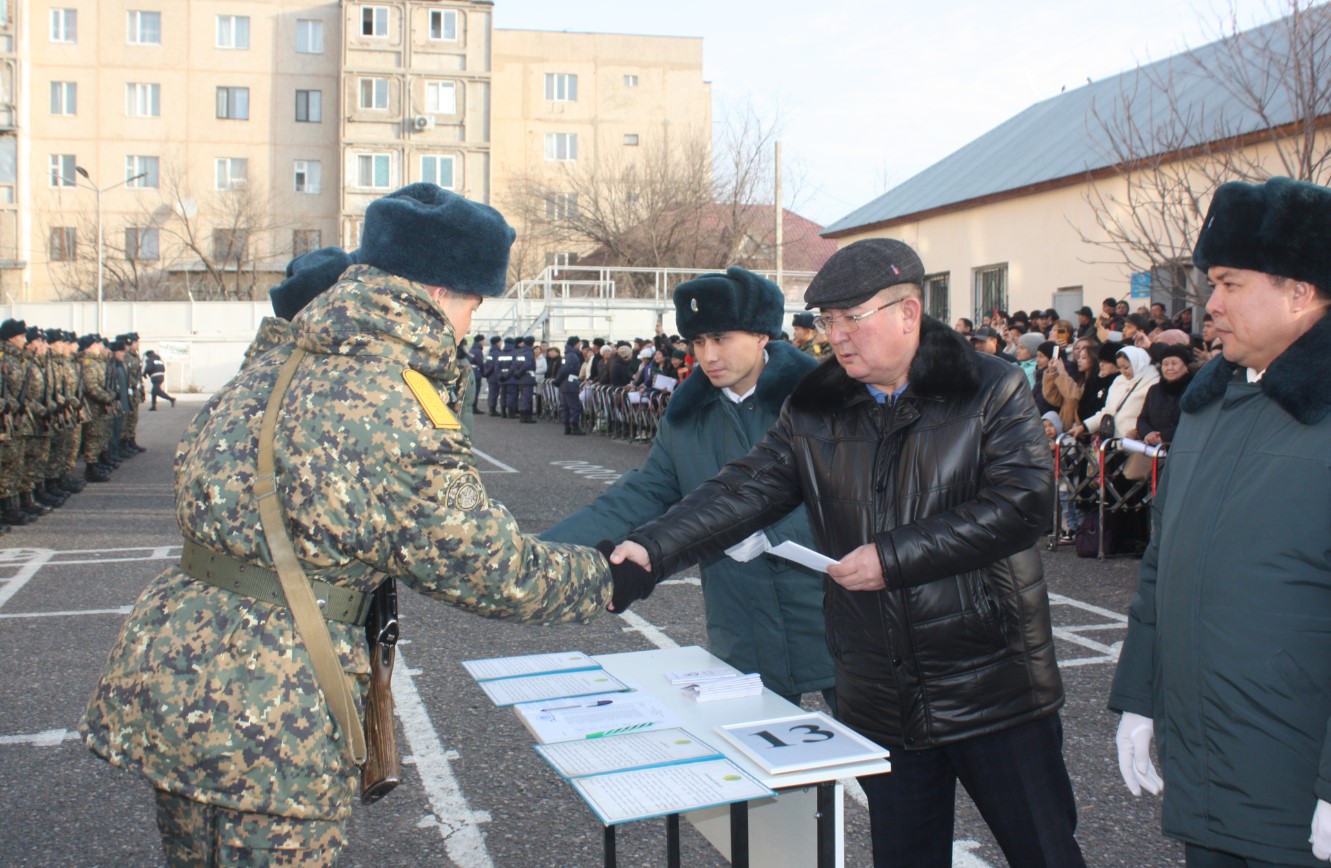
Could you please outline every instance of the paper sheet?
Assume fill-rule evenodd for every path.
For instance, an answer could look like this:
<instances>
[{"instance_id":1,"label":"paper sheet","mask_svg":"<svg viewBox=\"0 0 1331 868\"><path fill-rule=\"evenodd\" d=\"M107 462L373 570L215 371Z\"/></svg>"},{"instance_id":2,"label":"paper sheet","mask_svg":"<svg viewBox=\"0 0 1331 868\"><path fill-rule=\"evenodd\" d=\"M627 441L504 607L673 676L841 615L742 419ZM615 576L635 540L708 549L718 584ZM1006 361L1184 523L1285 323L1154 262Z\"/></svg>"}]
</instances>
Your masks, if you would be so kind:
<instances>
[{"instance_id":1,"label":"paper sheet","mask_svg":"<svg viewBox=\"0 0 1331 868\"><path fill-rule=\"evenodd\" d=\"M828 566L837 563L837 561L799 544L793 541L787 540L772 548L770 553L825 574Z\"/></svg>"},{"instance_id":2,"label":"paper sheet","mask_svg":"<svg viewBox=\"0 0 1331 868\"><path fill-rule=\"evenodd\" d=\"M596 739L586 739L533 746L535 750L545 758L560 775L567 779L624 770L670 765L706 759L722 758L722 754L684 729L673 728L626 734Z\"/></svg>"},{"instance_id":3,"label":"paper sheet","mask_svg":"<svg viewBox=\"0 0 1331 868\"><path fill-rule=\"evenodd\" d=\"M501 707L514 705L518 703L546 701L618 691L627 691L628 687L602 669L506 678L479 682L479 686L496 705Z\"/></svg>"},{"instance_id":4,"label":"paper sheet","mask_svg":"<svg viewBox=\"0 0 1331 868\"><path fill-rule=\"evenodd\" d=\"M475 680L480 681L537 674L582 670L599 669L599 665L583 652L570 651L566 652L471 660L462 661L462 665Z\"/></svg>"},{"instance_id":5,"label":"paper sheet","mask_svg":"<svg viewBox=\"0 0 1331 868\"><path fill-rule=\"evenodd\" d=\"M757 782L728 760L713 760L585 777L572 780L572 786L595 812L605 825L609 825L775 795L772 791Z\"/></svg>"},{"instance_id":6,"label":"paper sheet","mask_svg":"<svg viewBox=\"0 0 1331 868\"><path fill-rule=\"evenodd\" d=\"M587 738L596 738L652 728L680 726L680 718L649 692L635 690L627 693L606 693L580 697L576 700L522 703L513 707L520 719L540 742L547 743Z\"/></svg>"}]
</instances>

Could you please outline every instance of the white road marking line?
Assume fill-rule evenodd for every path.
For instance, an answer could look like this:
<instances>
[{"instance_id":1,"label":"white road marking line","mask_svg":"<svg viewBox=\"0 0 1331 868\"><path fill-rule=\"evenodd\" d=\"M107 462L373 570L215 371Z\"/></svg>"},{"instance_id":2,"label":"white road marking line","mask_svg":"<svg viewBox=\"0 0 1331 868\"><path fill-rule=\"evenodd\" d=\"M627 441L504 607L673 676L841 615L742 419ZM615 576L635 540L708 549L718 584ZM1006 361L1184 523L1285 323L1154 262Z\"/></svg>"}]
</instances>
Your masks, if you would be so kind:
<instances>
[{"instance_id":1,"label":"white road marking line","mask_svg":"<svg viewBox=\"0 0 1331 868\"><path fill-rule=\"evenodd\" d=\"M1126 625L1127 621L1126 615L1059 594L1049 593L1049 599L1052 605L1067 605L1087 611Z\"/></svg>"},{"instance_id":2,"label":"white road marking line","mask_svg":"<svg viewBox=\"0 0 1331 868\"><path fill-rule=\"evenodd\" d=\"M0 619L42 618L51 617L71 617L93 615L127 615L132 612L133 606L122 606L124 607L86 610L71 610L44 612L6 613L0 613Z\"/></svg>"},{"instance_id":3,"label":"white road marking line","mask_svg":"<svg viewBox=\"0 0 1331 868\"><path fill-rule=\"evenodd\" d=\"M434 815L423 818L419 826L437 825L450 859L460 868L494 868L478 824L491 821L488 812L478 812L471 810L451 768L449 757L451 752L444 749L410 673L414 671L407 666L399 643L397 654L397 671L392 683L396 716L400 722L412 755L403 761L415 763Z\"/></svg>"},{"instance_id":4,"label":"white road marking line","mask_svg":"<svg viewBox=\"0 0 1331 868\"><path fill-rule=\"evenodd\" d=\"M32 579L40 569L55 552L39 548L34 550L24 550L32 552L28 562L19 569L0 590L0 609Z\"/></svg>"},{"instance_id":5,"label":"white road marking line","mask_svg":"<svg viewBox=\"0 0 1331 868\"><path fill-rule=\"evenodd\" d=\"M0 745L30 745L40 747L48 747L57 746L66 741L79 740L78 732L64 729L56 729L38 733L0 736Z\"/></svg>"},{"instance_id":6,"label":"white road marking line","mask_svg":"<svg viewBox=\"0 0 1331 868\"><path fill-rule=\"evenodd\" d=\"M481 470L478 472L485 473L501 472L519 474L518 470L504 463L473 446L472 453L500 469L498 471L488 470Z\"/></svg>"},{"instance_id":7,"label":"white road marking line","mask_svg":"<svg viewBox=\"0 0 1331 868\"><path fill-rule=\"evenodd\" d=\"M671 649L680 647L677 642L670 638L661 630L632 611L628 611L619 616L623 622L629 625L623 628L624 632L637 632L658 648L663 649Z\"/></svg>"}]
</instances>

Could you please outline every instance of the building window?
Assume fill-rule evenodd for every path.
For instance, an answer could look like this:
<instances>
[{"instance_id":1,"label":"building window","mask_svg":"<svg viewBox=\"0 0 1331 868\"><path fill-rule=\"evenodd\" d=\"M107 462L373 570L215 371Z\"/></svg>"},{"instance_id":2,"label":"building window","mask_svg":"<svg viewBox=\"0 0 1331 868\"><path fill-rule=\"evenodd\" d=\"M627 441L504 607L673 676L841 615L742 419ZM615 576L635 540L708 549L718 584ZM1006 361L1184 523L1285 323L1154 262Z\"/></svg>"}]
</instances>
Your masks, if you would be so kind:
<instances>
[{"instance_id":1,"label":"building window","mask_svg":"<svg viewBox=\"0 0 1331 868\"><path fill-rule=\"evenodd\" d=\"M50 10L50 41L56 43L77 43L77 9L55 8Z\"/></svg>"},{"instance_id":2,"label":"building window","mask_svg":"<svg viewBox=\"0 0 1331 868\"><path fill-rule=\"evenodd\" d=\"M321 165L319 161L297 160L294 164L294 188L296 193L316 194L320 192Z\"/></svg>"},{"instance_id":3,"label":"building window","mask_svg":"<svg viewBox=\"0 0 1331 868\"><path fill-rule=\"evenodd\" d=\"M159 230L154 227L125 228L125 259L132 261L153 261L160 259L159 236Z\"/></svg>"},{"instance_id":4,"label":"building window","mask_svg":"<svg viewBox=\"0 0 1331 868\"><path fill-rule=\"evenodd\" d=\"M295 93L296 99L295 118L296 122L305 122L316 123L321 122L321 90L297 90Z\"/></svg>"},{"instance_id":5,"label":"building window","mask_svg":"<svg viewBox=\"0 0 1331 868\"><path fill-rule=\"evenodd\" d=\"M223 263L233 263L238 266L247 261L248 239L249 231L245 229L229 228L218 228L213 230L213 258Z\"/></svg>"},{"instance_id":6,"label":"building window","mask_svg":"<svg viewBox=\"0 0 1331 868\"><path fill-rule=\"evenodd\" d=\"M437 41L457 41L457 10L429 10L429 39Z\"/></svg>"},{"instance_id":7,"label":"building window","mask_svg":"<svg viewBox=\"0 0 1331 868\"><path fill-rule=\"evenodd\" d=\"M295 229L292 236L292 252L294 258L321 248L321 231L316 229Z\"/></svg>"},{"instance_id":8,"label":"building window","mask_svg":"<svg viewBox=\"0 0 1331 868\"><path fill-rule=\"evenodd\" d=\"M545 138L545 159L553 161L575 161L577 157L577 133L546 133Z\"/></svg>"},{"instance_id":9,"label":"building window","mask_svg":"<svg viewBox=\"0 0 1331 868\"><path fill-rule=\"evenodd\" d=\"M546 218L550 220L568 220L577 216L577 193L553 193L545 196L545 208Z\"/></svg>"},{"instance_id":10,"label":"building window","mask_svg":"<svg viewBox=\"0 0 1331 868\"><path fill-rule=\"evenodd\" d=\"M220 119L228 119L249 120L249 89L245 87L235 87L219 86L216 90L216 117Z\"/></svg>"},{"instance_id":11,"label":"building window","mask_svg":"<svg viewBox=\"0 0 1331 868\"><path fill-rule=\"evenodd\" d=\"M425 85L425 106L427 112L441 114L455 114L457 109L456 86L455 82L427 81Z\"/></svg>"},{"instance_id":12,"label":"building window","mask_svg":"<svg viewBox=\"0 0 1331 868\"><path fill-rule=\"evenodd\" d=\"M389 80L385 78L360 78L359 83L359 105L361 109L385 111L389 108Z\"/></svg>"},{"instance_id":13,"label":"building window","mask_svg":"<svg viewBox=\"0 0 1331 868\"><path fill-rule=\"evenodd\" d=\"M126 85L126 94L125 111L127 116L138 117L159 117L161 112L160 99L160 85L153 83L131 83Z\"/></svg>"},{"instance_id":14,"label":"building window","mask_svg":"<svg viewBox=\"0 0 1331 868\"><path fill-rule=\"evenodd\" d=\"M1008 310L1007 283L1008 265L1002 264L975 269L974 274L975 310L977 323L984 314L990 314L996 310Z\"/></svg>"},{"instance_id":15,"label":"building window","mask_svg":"<svg viewBox=\"0 0 1331 868\"><path fill-rule=\"evenodd\" d=\"M389 9L385 6L377 6L363 5L361 9L361 35L378 38L386 38L388 34L388 23Z\"/></svg>"},{"instance_id":16,"label":"building window","mask_svg":"<svg viewBox=\"0 0 1331 868\"><path fill-rule=\"evenodd\" d=\"M421 159L421 181L432 183L447 189L455 189L454 172L454 157L442 155L423 155Z\"/></svg>"},{"instance_id":17,"label":"building window","mask_svg":"<svg viewBox=\"0 0 1331 868\"><path fill-rule=\"evenodd\" d=\"M135 180L127 182L126 187L140 189L154 189L158 187L159 175L159 158L155 156L143 156L131 155L126 157L125 170L127 179L136 178Z\"/></svg>"},{"instance_id":18,"label":"building window","mask_svg":"<svg viewBox=\"0 0 1331 868\"><path fill-rule=\"evenodd\" d=\"M247 179L248 160L244 158L220 158L215 160L215 190L231 190L245 187Z\"/></svg>"},{"instance_id":19,"label":"building window","mask_svg":"<svg viewBox=\"0 0 1331 868\"><path fill-rule=\"evenodd\" d=\"M545 99L553 101L577 101L577 75L565 73L545 73Z\"/></svg>"},{"instance_id":20,"label":"building window","mask_svg":"<svg viewBox=\"0 0 1331 868\"><path fill-rule=\"evenodd\" d=\"M639 83L639 77L635 74L625 74L623 77L623 86L629 88L636 88Z\"/></svg>"},{"instance_id":21,"label":"building window","mask_svg":"<svg viewBox=\"0 0 1331 868\"><path fill-rule=\"evenodd\" d=\"M623 141L624 145L629 146L639 146L639 135L635 133L633 134L624 134Z\"/></svg>"},{"instance_id":22,"label":"building window","mask_svg":"<svg viewBox=\"0 0 1331 868\"><path fill-rule=\"evenodd\" d=\"M297 29L296 52L303 53L321 54L324 50L324 21L315 19L297 19Z\"/></svg>"},{"instance_id":23,"label":"building window","mask_svg":"<svg viewBox=\"0 0 1331 868\"><path fill-rule=\"evenodd\" d=\"M931 316L946 323L950 320L949 305L949 273L939 273L923 277L924 306L927 313Z\"/></svg>"},{"instance_id":24,"label":"building window","mask_svg":"<svg viewBox=\"0 0 1331 868\"><path fill-rule=\"evenodd\" d=\"M356 159L356 185L364 188L385 189L392 186L391 159L389 154L357 154Z\"/></svg>"},{"instance_id":25,"label":"building window","mask_svg":"<svg viewBox=\"0 0 1331 868\"><path fill-rule=\"evenodd\" d=\"M54 187L76 187L76 160L75 155L63 154L51 154L49 163L50 171L49 186Z\"/></svg>"},{"instance_id":26,"label":"building window","mask_svg":"<svg viewBox=\"0 0 1331 868\"><path fill-rule=\"evenodd\" d=\"M216 19L216 47L220 49L237 50L250 49L250 18L246 16L220 15Z\"/></svg>"},{"instance_id":27,"label":"building window","mask_svg":"<svg viewBox=\"0 0 1331 868\"><path fill-rule=\"evenodd\" d=\"M157 11L150 11L130 10L127 14L127 41L134 45L161 45L161 13Z\"/></svg>"},{"instance_id":28,"label":"building window","mask_svg":"<svg viewBox=\"0 0 1331 868\"><path fill-rule=\"evenodd\" d=\"M73 261L77 255L77 232L75 227L57 227L50 228L49 241L49 260L54 261Z\"/></svg>"},{"instance_id":29,"label":"building window","mask_svg":"<svg viewBox=\"0 0 1331 868\"><path fill-rule=\"evenodd\" d=\"M52 81L50 87L50 110L53 115L67 115L71 116L77 114L77 82L68 82Z\"/></svg>"}]
</instances>

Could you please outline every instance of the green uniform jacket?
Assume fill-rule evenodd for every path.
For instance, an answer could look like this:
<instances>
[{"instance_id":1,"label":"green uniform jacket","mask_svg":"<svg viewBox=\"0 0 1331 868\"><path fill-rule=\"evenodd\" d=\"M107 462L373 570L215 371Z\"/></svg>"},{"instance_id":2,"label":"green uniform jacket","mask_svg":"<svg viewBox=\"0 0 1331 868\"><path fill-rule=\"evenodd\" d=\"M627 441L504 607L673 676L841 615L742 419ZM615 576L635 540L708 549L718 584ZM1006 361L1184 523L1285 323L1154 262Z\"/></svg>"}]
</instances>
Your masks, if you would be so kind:
<instances>
[{"instance_id":1,"label":"green uniform jacket","mask_svg":"<svg viewBox=\"0 0 1331 868\"><path fill-rule=\"evenodd\" d=\"M108 386L109 371L108 367L109 357L82 350L77 357L89 421L97 421L113 415L116 396Z\"/></svg>"},{"instance_id":2,"label":"green uniform jacket","mask_svg":"<svg viewBox=\"0 0 1331 868\"><path fill-rule=\"evenodd\" d=\"M1199 372L1182 400L1182 414L1154 505L1155 534L1144 556L1109 706L1153 718L1163 778L1163 828L1170 837L1260 861L1296 865L1325 865L1312 856L1307 838L1317 799L1331 801L1331 382L1331 316L1327 316L1271 364L1259 385L1246 382L1246 371L1218 357Z\"/></svg>"},{"instance_id":3,"label":"green uniform jacket","mask_svg":"<svg viewBox=\"0 0 1331 868\"><path fill-rule=\"evenodd\" d=\"M541 538L592 545L603 539L622 541L631 530L659 516L732 459L746 455L778 418L783 402L803 376L817 365L814 359L784 342L772 341L767 346L768 358L754 394L738 405L728 399L701 372L686 379L672 398L645 463L617 480L601 497L543 533ZM710 652L745 672L760 672L766 687L785 696L830 687L834 684L833 662L827 647L823 614L823 581L820 575L768 554L743 564L726 556L700 565ZM815 547L803 506L765 530L772 545L788 540Z\"/></svg>"},{"instance_id":4,"label":"green uniform jacket","mask_svg":"<svg viewBox=\"0 0 1331 868\"><path fill-rule=\"evenodd\" d=\"M295 341L309 352L282 402L275 440L276 483L297 553L311 578L369 592L386 573L419 592L483 616L543 622L585 620L602 611L610 596L610 571L599 552L524 536L505 507L488 499L464 432L437 427L402 377L408 369L424 374L443 396L456 378L453 330L423 287L359 265L309 305L292 324ZM232 809L308 819L342 819L350 813L359 770L346 762L290 611L216 588L171 567L158 576L141 595L112 653L86 713L83 730L88 747L114 764L137 771L162 790ZM177 519L184 536L207 548L272 569L254 498L258 427L279 368L291 352L289 342L252 361L203 408L184 436L175 457ZM333 644L363 703L369 667L364 628L330 621Z\"/></svg>"}]
</instances>

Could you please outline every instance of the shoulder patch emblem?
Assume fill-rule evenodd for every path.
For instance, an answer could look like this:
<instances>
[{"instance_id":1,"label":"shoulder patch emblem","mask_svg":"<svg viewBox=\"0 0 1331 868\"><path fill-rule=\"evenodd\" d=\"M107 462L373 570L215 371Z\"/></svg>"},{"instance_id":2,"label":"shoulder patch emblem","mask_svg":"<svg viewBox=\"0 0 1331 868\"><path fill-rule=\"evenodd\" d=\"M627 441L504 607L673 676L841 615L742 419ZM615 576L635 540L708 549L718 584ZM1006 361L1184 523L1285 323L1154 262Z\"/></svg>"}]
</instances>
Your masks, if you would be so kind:
<instances>
[{"instance_id":1,"label":"shoulder patch emblem","mask_svg":"<svg viewBox=\"0 0 1331 868\"><path fill-rule=\"evenodd\" d=\"M419 372L407 368L402 374L404 380L420 404L433 425L437 429L460 430L462 426L454 414L450 411L437 391L425 376Z\"/></svg>"},{"instance_id":2,"label":"shoulder patch emblem","mask_svg":"<svg viewBox=\"0 0 1331 868\"><path fill-rule=\"evenodd\" d=\"M472 472L467 474L453 482L448 488L445 499L445 506L467 512L487 507L487 499L480 481Z\"/></svg>"}]
</instances>

